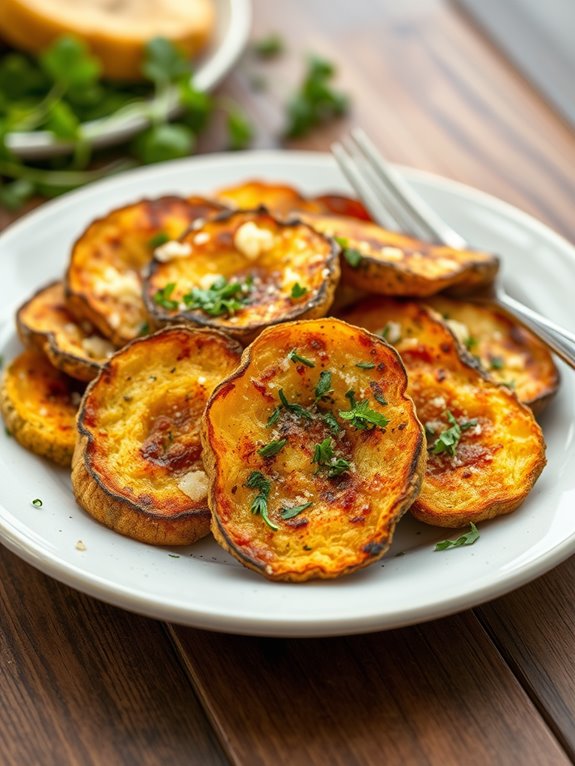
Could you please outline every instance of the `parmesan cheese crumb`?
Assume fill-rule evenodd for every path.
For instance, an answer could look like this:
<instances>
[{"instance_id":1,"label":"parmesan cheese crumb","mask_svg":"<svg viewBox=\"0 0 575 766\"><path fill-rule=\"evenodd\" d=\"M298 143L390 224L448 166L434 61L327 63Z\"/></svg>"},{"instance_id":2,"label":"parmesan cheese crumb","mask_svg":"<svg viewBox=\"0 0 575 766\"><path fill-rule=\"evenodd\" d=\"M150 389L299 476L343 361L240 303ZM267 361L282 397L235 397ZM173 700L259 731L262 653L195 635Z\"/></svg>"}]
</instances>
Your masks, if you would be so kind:
<instances>
[{"instance_id":1,"label":"parmesan cheese crumb","mask_svg":"<svg viewBox=\"0 0 575 766\"><path fill-rule=\"evenodd\" d=\"M404 253L400 248L389 246L383 246L380 251L381 255L388 260L395 261L400 261L404 257Z\"/></svg>"},{"instance_id":2,"label":"parmesan cheese crumb","mask_svg":"<svg viewBox=\"0 0 575 766\"><path fill-rule=\"evenodd\" d=\"M469 339L470 335L468 327L463 323L453 319L447 319L446 322L448 326L459 342L464 345Z\"/></svg>"},{"instance_id":3,"label":"parmesan cheese crumb","mask_svg":"<svg viewBox=\"0 0 575 766\"><path fill-rule=\"evenodd\" d=\"M87 550L86 546L82 540L78 540L75 545L76 550L81 551L83 551L82 552Z\"/></svg>"},{"instance_id":4,"label":"parmesan cheese crumb","mask_svg":"<svg viewBox=\"0 0 575 766\"><path fill-rule=\"evenodd\" d=\"M98 336L91 336L82 340L82 348L90 358L96 359L101 358L109 358L114 352L114 347L110 342Z\"/></svg>"},{"instance_id":5,"label":"parmesan cheese crumb","mask_svg":"<svg viewBox=\"0 0 575 766\"><path fill-rule=\"evenodd\" d=\"M175 259L190 256L192 249L189 243L180 242L176 240L170 240L154 250L154 256L156 260L164 263ZM196 238L200 236L199 233Z\"/></svg>"},{"instance_id":6,"label":"parmesan cheese crumb","mask_svg":"<svg viewBox=\"0 0 575 766\"><path fill-rule=\"evenodd\" d=\"M178 482L178 488L194 502L199 502L207 497L208 485L208 478L205 472L201 470L193 470L182 476Z\"/></svg>"},{"instance_id":7,"label":"parmesan cheese crumb","mask_svg":"<svg viewBox=\"0 0 575 766\"><path fill-rule=\"evenodd\" d=\"M274 236L271 231L258 227L253 221L248 221L236 229L234 237L234 244L237 250L239 251L249 259L254 260L264 253L270 250L274 244Z\"/></svg>"},{"instance_id":8,"label":"parmesan cheese crumb","mask_svg":"<svg viewBox=\"0 0 575 766\"><path fill-rule=\"evenodd\" d=\"M127 271L123 273L112 266L107 266L103 273L103 279L95 281L95 290L97 294L105 294L114 297L128 299L134 297L141 297L141 283L135 271Z\"/></svg>"}]
</instances>

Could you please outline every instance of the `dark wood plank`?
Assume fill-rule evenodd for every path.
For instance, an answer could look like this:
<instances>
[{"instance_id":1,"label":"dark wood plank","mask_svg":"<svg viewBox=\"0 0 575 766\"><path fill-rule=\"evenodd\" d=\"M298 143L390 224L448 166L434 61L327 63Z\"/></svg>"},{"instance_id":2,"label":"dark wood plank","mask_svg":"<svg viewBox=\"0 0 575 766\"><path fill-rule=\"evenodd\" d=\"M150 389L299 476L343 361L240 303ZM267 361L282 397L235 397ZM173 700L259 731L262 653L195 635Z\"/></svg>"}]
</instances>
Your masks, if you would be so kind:
<instances>
[{"instance_id":1,"label":"dark wood plank","mask_svg":"<svg viewBox=\"0 0 575 766\"><path fill-rule=\"evenodd\" d=\"M227 761L161 623L138 617L88 598L41 574L2 548L0 557L0 762L5 766L83 764L181 764L203 766L223 766Z\"/></svg>"},{"instance_id":2,"label":"dark wood plank","mask_svg":"<svg viewBox=\"0 0 575 766\"><path fill-rule=\"evenodd\" d=\"M410 763L447 765L562 764L570 763L526 695L471 613L418 627L359 637L303 640L259 639L212 634L175 627L173 633L213 722L234 764L239 766L294 765L378 766Z\"/></svg>"},{"instance_id":3,"label":"dark wood plank","mask_svg":"<svg viewBox=\"0 0 575 766\"><path fill-rule=\"evenodd\" d=\"M478 615L507 661L542 713L570 756L575 762L575 667L573 660L575 653L575 610L574 605L575 559L574 557L545 576L526 586L479 609Z\"/></svg>"}]
</instances>

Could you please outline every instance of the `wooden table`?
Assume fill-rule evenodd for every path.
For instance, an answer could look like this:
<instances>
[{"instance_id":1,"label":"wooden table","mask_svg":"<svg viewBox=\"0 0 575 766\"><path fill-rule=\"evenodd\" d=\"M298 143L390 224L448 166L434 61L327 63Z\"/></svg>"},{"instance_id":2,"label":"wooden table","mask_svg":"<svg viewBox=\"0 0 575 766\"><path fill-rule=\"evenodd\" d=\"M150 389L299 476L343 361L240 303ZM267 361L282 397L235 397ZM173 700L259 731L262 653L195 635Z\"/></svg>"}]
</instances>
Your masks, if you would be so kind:
<instances>
[{"instance_id":1,"label":"wooden table","mask_svg":"<svg viewBox=\"0 0 575 766\"><path fill-rule=\"evenodd\" d=\"M78 593L37 572L4 549L0 549L0 761L4 764L241 764L247 766L262 764L564 764L575 758L575 558L509 596L456 616L407 629L350 638L287 640L237 637L172 626L124 612ZM298 143L298 148L324 149L353 122L365 126L392 160L439 173L490 192L537 216L575 241L575 136L455 6L441 0L404 0L398 3L369 0L310 0L289 4L280 0L256 0L255 37L277 29L290 45L287 55L265 67L270 86L264 93L252 91L253 61L238 67L223 90L246 106L258 126L257 147L274 146L282 115L281 102L289 85L299 77L304 51L319 52L340 63L341 85L354 95L350 121L330 125ZM220 139L213 135L202 148L215 149Z\"/></svg>"}]
</instances>

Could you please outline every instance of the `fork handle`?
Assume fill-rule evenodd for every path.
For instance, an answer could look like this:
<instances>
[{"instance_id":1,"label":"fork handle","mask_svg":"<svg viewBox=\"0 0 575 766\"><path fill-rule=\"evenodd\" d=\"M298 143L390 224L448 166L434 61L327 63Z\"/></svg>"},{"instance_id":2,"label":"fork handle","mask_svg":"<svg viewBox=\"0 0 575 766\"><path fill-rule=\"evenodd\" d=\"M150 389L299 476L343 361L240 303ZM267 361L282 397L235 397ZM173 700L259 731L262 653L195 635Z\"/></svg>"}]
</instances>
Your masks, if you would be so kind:
<instances>
[{"instance_id":1,"label":"fork handle","mask_svg":"<svg viewBox=\"0 0 575 766\"><path fill-rule=\"evenodd\" d=\"M497 303L518 319L525 325L547 345L565 362L575 369L575 335L546 318L508 295L497 296Z\"/></svg>"}]
</instances>

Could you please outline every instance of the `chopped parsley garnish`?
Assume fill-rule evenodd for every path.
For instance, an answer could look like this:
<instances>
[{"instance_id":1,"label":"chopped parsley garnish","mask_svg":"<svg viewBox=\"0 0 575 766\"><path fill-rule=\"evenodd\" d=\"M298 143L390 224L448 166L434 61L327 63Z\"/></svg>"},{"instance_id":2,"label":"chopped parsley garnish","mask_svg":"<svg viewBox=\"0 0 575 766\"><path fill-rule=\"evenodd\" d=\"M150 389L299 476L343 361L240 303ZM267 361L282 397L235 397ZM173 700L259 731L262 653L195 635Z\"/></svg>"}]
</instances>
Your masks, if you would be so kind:
<instances>
[{"instance_id":1,"label":"chopped parsley garnish","mask_svg":"<svg viewBox=\"0 0 575 766\"><path fill-rule=\"evenodd\" d=\"M233 315L247 304L247 298L253 287L253 280L249 277L243 281L229 281L223 277L218 277L208 289L193 288L189 293L183 296L183 301L188 309L199 309L211 316Z\"/></svg>"},{"instance_id":2,"label":"chopped parsley garnish","mask_svg":"<svg viewBox=\"0 0 575 766\"><path fill-rule=\"evenodd\" d=\"M453 541L448 539L438 542L435 546L434 551L441 551L458 547L472 545L479 539L480 534L476 526L473 522L470 522L470 530Z\"/></svg>"},{"instance_id":3,"label":"chopped parsley garnish","mask_svg":"<svg viewBox=\"0 0 575 766\"><path fill-rule=\"evenodd\" d=\"M301 405L288 401L283 389L279 389L278 395L282 404L286 409L303 418L308 420L312 420L313 416L311 412L307 409Z\"/></svg>"},{"instance_id":4,"label":"chopped parsley garnish","mask_svg":"<svg viewBox=\"0 0 575 766\"><path fill-rule=\"evenodd\" d=\"M179 305L178 301L172 299L171 296L175 289L176 284L172 282L167 284L156 292L153 298L155 304L160 306L168 310L173 310L177 309Z\"/></svg>"},{"instance_id":5,"label":"chopped parsley garnish","mask_svg":"<svg viewBox=\"0 0 575 766\"><path fill-rule=\"evenodd\" d=\"M335 457L335 453L333 447L333 442L329 436L320 443L316 444L311 462L319 464L316 473L322 470L326 470L328 478L334 478L349 470L352 464L345 459L340 457Z\"/></svg>"},{"instance_id":6,"label":"chopped parsley garnish","mask_svg":"<svg viewBox=\"0 0 575 766\"><path fill-rule=\"evenodd\" d=\"M376 367L375 363L371 362L359 362L355 364L355 366L361 369L372 369Z\"/></svg>"},{"instance_id":7,"label":"chopped parsley garnish","mask_svg":"<svg viewBox=\"0 0 575 766\"><path fill-rule=\"evenodd\" d=\"M434 454L440 454L446 452L451 456L455 456L457 447L462 436L462 432L471 428L477 425L477 420L475 419L459 423L455 418L450 411L446 411L445 415L451 426L440 433L430 451Z\"/></svg>"},{"instance_id":8,"label":"chopped parsley garnish","mask_svg":"<svg viewBox=\"0 0 575 766\"><path fill-rule=\"evenodd\" d=\"M304 296L308 293L308 288L302 286L298 283L296 283L292 286L291 293L291 298L296 300Z\"/></svg>"},{"instance_id":9,"label":"chopped parsley garnish","mask_svg":"<svg viewBox=\"0 0 575 766\"><path fill-rule=\"evenodd\" d=\"M148 240L148 244L151 249L155 249L168 242L170 238L168 234L164 232L159 232L153 236Z\"/></svg>"},{"instance_id":10,"label":"chopped parsley garnish","mask_svg":"<svg viewBox=\"0 0 575 766\"><path fill-rule=\"evenodd\" d=\"M323 370L320 374L318 382L315 389L315 394L316 400L323 398L331 390L332 372Z\"/></svg>"},{"instance_id":11,"label":"chopped parsley garnish","mask_svg":"<svg viewBox=\"0 0 575 766\"><path fill-rule=\"evenodd\" d=\"M504 359L500 356L493 356L491 357L490 358L490 368L494 370L499 370L503 369L504 365Z\"/></svg>"},{"instance_id":12,"label":"chopped parsley garnish","mask_svg":"<svg viewBox=\"0 0 575 766\"><path fill-rule=\"evenodd\" d=\"M261 515L264 521L272 530L276 531L280 528L270 520L268 514L268 500L271 487L271 483L260 471L253 471L249 476L246 482L245 487L252 489L257 489L258 493L252 502L250 509L251 513L255 515Z\"/></svg>"},{"instance_id":13,"label":"chopped parsley garnish","mask_svg":"<svg viewBox=\"0 0 575 766\"><path fill-rule=\"evenodd\" d=\"M258 449L258 454L265 458L274 456L280 452L287 443L287 439L282 439L269 442L268 444Z\"/></svg>"},{"instance_id":14,"label":"chopped parsley garnish","mask_svg":"<svg viewBox=\"0 0 575 766\"><path fill-rule=\"evenodd\" d=\"M253 50L258 57L267 59L275 57L284 52L285 47L283 39L276 33L272 33L258 40L253 43Z\"/></svg>"},{"instance_id":15,"label":"chopped parsley garnish","mask_svg":"<svg viewBox=\"0 0 575 766\"><path fill-rule=\"evenodd\" d=\"M281 406L277 406L272 413L268 419L267 424L267 426L271 426L275 424L278 420L281 412Z\"/></svg>"},{"instance_id":16,"label":"chopped parsley garnish","mask_svg":"<svg viewBox=\"0 0 575 766\"><path fill-rule=\"evenodd\" d=\"M289 507L283 507L280 512L281 518L287 520L295 517L308 508L312 505L311 501L301 505Z\"/></svg>"},{"instance_id":17,"label":"chopped parsley garnish","mask_svg":"<svg viewBox=\"0 0 575 766\"><path fill-rule=\"evenodd\" d=\"M475 337L469 336L465 339L464 344L466 348L466 349L470 351L477 346L478 342L478 341Z\"/></svg>"},{"instance_id":18,"label":"chopped parsley garnish","mask_svg":"<svg viewBox=\"0 0 575 766\"><path fill-rule=\"evenodd\" d=\"M41 508L43 506L43 502L41 499L37 498L36 498L32 500L32 505L37 508Z\"/></svg>"},{"instance_id":19,"label":"chopped parsley garnish","mask_svg":"<svg viewBox=\"0 0 575 766\"><path fill-rule=\"evenodd\" d=\"M318 465L317 473L322 470L326 470L328 478L334 478L349 470L352 464L343 458L335 456L335 452L333 446L333 441L329 436L325 440L315 445L312 462Z\"/></svg>"},{"instance_id":20,"label":"chopped parsley garnish","mask_svg":"<svg viewBox=\"0 0 575 766\"><path fill-rule=\"evenodd\" d=\"M324 421L332 433L336 434L341 431L341 427L332 412L327 412L322 415Z\"/></svg>"},{"instance_id":21,"label":"chopped parsley garnish","mask_svg":"<svg viewBox=\"0 0 575 766\"><path fill-rule=\"evenodd\" d=\"M339 411L339 416L343 419L349 421L354 428L362 430L369 429L376 427L385 428L389 421L385 416L377 412L369 407L369 400L364 400L357 403L354 392L351 390L345 393L350 402L350 410Z\"/></svg>"},{"instance_id":22,"label":"chopped parsley garnish","mask_svg":"<svg viewBox=\"0 0 575 766\"><path fill-rule=\"evenodd\" d=\"M350 248L343 249L343 256L347 263L353 268L357 268L363 260L363 256L358 250Z\"/></svg>"},{"instance_id":23,"label":"chopped parsley garnish","mask_svg":"<svg viewBox=\"0 0 575 766\"><path fill-rule=\"evenodd\" d=\"M288 353L288 358L295 363L300 363L308 367L314 368L316 363L309 359L298 354L296 349L294 349Z\"/></svg>"}]
</instances>

